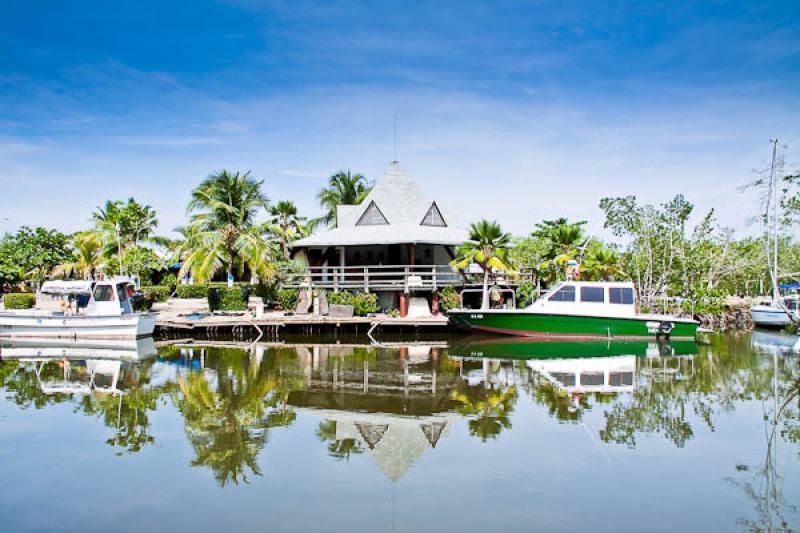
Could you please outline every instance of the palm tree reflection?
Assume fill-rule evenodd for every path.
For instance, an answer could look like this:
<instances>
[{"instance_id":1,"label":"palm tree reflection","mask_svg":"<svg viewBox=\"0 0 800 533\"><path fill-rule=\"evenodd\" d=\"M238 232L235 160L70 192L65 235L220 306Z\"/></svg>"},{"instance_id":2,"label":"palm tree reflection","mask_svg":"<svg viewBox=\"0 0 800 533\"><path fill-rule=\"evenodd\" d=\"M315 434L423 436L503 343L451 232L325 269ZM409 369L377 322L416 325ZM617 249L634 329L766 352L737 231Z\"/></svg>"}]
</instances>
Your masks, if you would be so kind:
<instances>
[{"instance_id":1,"label":"palm tree reflection","mask_svg":"<svg viewBox=\"0 0 800 533\"><path fill-rule=\"evenodd\" d=\"M178 380L179 391L173 394L173 399L184 419L187 435L195 451L195 459L191 462L191 466L205 466L210 468L221 487L229 483L248 482L248 471L256 475L262 474L256 458L268 440L270 428L291 426L297 414L285 404L290 389L300 386L296 371L287 377L274 367L276 358L269 358L261 361L251 355L243 364L243 352L238 350L221 350L219 356L209 360L214 372L192 372Z\"/></svg>"}]
</instances>

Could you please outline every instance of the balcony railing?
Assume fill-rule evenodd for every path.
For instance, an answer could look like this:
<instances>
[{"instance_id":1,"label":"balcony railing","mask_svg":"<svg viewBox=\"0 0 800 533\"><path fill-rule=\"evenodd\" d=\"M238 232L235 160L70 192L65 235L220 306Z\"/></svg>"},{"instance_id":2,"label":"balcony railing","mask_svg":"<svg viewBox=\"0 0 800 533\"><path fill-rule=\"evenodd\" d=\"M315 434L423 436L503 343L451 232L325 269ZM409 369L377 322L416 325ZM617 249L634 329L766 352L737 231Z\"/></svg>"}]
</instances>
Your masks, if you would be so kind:
<instances>
[{"instance_id":1,"label":"balcony railing","mask_svg":"<svg viewBox=\"0 0 800 533\"><path fill-rule=\"evenodd\" d=\"M288 270L281 272L282 286L288 288L315 288L339 290L362 290L366 292L379 291L434 291L445 286L476 286L482 284L482 272L459 272L446 265L382 265L377 266L309 267L305 271L295 272ZM504 285L517 285L521 279L530 279L530 273L522 272L512 278L504 273L492 274L492 282Z\"/></svg>"}]
</instances>

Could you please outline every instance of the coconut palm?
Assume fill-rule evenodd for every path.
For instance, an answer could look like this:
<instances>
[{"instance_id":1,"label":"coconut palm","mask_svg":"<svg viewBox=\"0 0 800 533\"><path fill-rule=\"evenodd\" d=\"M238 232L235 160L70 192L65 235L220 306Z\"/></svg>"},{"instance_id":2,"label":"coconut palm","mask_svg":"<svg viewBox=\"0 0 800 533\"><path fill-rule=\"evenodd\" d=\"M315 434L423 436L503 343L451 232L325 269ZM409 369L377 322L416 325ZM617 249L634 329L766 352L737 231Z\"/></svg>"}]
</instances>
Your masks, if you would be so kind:
<instances>
[{"instance_id":1,"label":"coconut palm","mask_svg":"<svg viewBox=\"0 0 800 533\"><path fill-rule=\"evenodd\" d=\"M243 274L245 266L262 277L268 277L272 271L268 258L271 248L261 235L263 228L256 224L257 216L262 209L266 209L268 200L261 190L262 181L255 181L248 172L241 174L224 170L209 176L193 191L187 210L192 215L186 231L187 237L180 249L183 262L180 274L185 275L190 269L197 279L209 280L222 269L226 269L229 278L234 277L234 273Z\"/></svg>"},{"instance_id":2,"label":"coconut palm","mask_svg":"<svg viewBox=\"0 0 800 533\"><path fill-rule=\"evenodd\" d=\"M478 397L469 394L453 391L449 397L460 405L455 410L459 413L469 418L468 427L471 435L479 437L485 443L489 438L496 439L503 430L511 428L510 415L518 398L518 392L515 385L503 390L491 390L480 392Z\"/></svg>"},{"instance_id":3,"label":"coconut palm","mask_svg":"<svg viewBox=\"0 0 800 533\"><path fill-rule=\"evenodd\" d=\"M90 231L76 233L73 237L73 246L74 256L73 260L61 264L55 267L53 271L53 275L71 277L80 276L82 279L93 278L97 269L102 268L104 261L101 236L96 232Z\"/></svg>"},{"instance_id":4,"label":"coconut palm","mask_svg":"<svg viewBox=\"0 0 800 533\"><path fill-rule=\"evenodd\" d=\"M155 210L151 206L138 203L134 198L129 198L126 203L116 200L108 200L104 205L97 208L92 217L95 226L93 230L105 256L109 259L116 257L121 274L125 269L124 252L135 250L144 242L160 243L162 239L155 236L154 232L158 224ZM108 261L106 266L115 264L115 261Z\"/></svg>"},{"instance_id":5,"label":"coconut palm","mask_svg":"<svg viewBox=\"0 0 800 533\"><path fill-rule=\"evenodd\" d=\"M365 176L359 173L352 174L350 170L346 172L340 171L330 176L328 187L322 189L317 196L321 206L326 210L326 214L321 217L320 221L330 226L335 226L337 223L336 214L337 206L342 205L356 205L363 201L372 188Z\"/></svg>"},{"instance_id":6,"label":"coconut palm","mask_svg":"<svg viewBox=\"0 0 800 533\"><path fill-rule=\"evenodd\" d=\"M550 273L550 278L557 280L561 278L569 261L575 260L581 252L581 247L585 242L582 226L587 222L583 221L571 223L565 218L560 218L556 220L546 220L536 225L536 229L531 235L543 239L546 243L546 251L544 255L544 261L539 265L539 269Z\"/></svg>"},{"instance_id":7,"label":"coconut palm","mask_svg":"<svg viewBox=\"0 0 800 533\"><path fill-rule=\"evenodd\" d=\"M286 260L290 260L290 251L289 247L292 241L298 237L303 231L304 222L307 218L299 216L297 206L291 201L283 200L272 206L270 206L268 210L271 217L269 221L270 227L270 231L279 241L283 255Z\"/></svg>"},{"instance_id":8,"label":"coconut palm","mask_svg":"<svg viewBox=\"0 0 800 533\"><path fill-rule=\"evenodd\" d=\"M608 281L617 279L625 275L622 269L619 254L615 251L604 247L598 249L589 251L586 255L581 266L581 270L585 275L587 279Z\"/></svg>"},{"instance_id":9,"label":"coconut palm","mask_svg":"<svg viewBox=\"0 0 800 533\"><path fill-rule=\"evenodd\" d=\"M511 238L510 234L504 233L498 223L482 220L476 223L471 224L470 228L469 239L458 248L458 257L450 263L454 268L464 269L471 264L479 264L483 271L483 284L482 309L488 309L490 301L489 296L489 276L492 269L503 271L510 270L507 260Z\"/></svg>"}]
</instances>

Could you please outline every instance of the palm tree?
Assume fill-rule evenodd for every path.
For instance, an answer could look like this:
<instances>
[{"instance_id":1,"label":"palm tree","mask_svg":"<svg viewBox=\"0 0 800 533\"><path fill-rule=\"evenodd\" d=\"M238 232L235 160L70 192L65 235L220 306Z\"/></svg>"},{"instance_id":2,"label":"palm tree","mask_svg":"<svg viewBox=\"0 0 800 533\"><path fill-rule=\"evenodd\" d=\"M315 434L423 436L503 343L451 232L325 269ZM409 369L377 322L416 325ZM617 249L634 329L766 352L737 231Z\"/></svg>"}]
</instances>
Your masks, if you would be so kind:
<instances>
[{"instance_id":1,"label":"palm tree","mask_svg":"<svg viewBox=\"0 0 800 533\"><path fill-rule=\"evenodd\" d=\"M93 278L97 269L101 268L104 263L103 251L100 235L96 232L90 231L76 233L73 237L73 242L74 256L73 260L61 264L55 267L52 274L56 276L63 275L68 277L79 276L83 279Z\"/></svg>"},{"instance_id":2,"label":"palm tree","mask_svg":"<svg viewBox=\"0 0 800 533\"><path fill-rule=\"evenodd\" d=\"M122 246L123 248L121 225L122 218L120 201L107 200L102 207L98 206L96 210L92 215L92 219L95 225L95 232L102 246L104 255L111 257L116 253L119 258L120 273L122 273Z\"/></svg>"},{"instance_id":3,"label":"palm tree","mask_svg":"<svg viewBox=\"0 0 800 533\"><path fill-rule=\"evenodd\" d=\"M489 309L489 277L491 269L506 271L510 270L507 260L511 238L510 234L504 233L498 223L482 220L476 223L471 224L470 229L469 239L457 249L459 255L450 265L461 270L474 263L480 265L483 271L483 284L482 309Z\"/></svg>"},{"instance_id":4,"label":"palm tree","mask_svg":"<svg viewBox=\"0 0 800 533\"><path fill-rule=\"evenodd\" d=\"M615 251L604 247L588 252L582 264L582 271L585 272L587 279L600 280L606 281L613 280L625 275L622 269L619 254Z\"/></svg>"},{"instance_id":5,"label":"palm tree","mask_svg":"<svg viewBox=\"0 0 800 533\"><path fill-rule=\"evenodd\" d=\"M479 393L479 397L455 391L451 392L450 399L460 404L455 410L459 413L469 418L468 427L471 435L479 437L485 443L489 438L496 439L503 430L511 428L510 415L518 398L517 386L513 385L505 390L490 390Z\"/></svg>"},{"instance_id":6,"label":"palm tree","mask_svg":"<svg viewBox=\"0 0 800 533\"><path fill-rule=\"evenodd\" d=\"M321 206L326 209L326 214L320 218L321 222L333 227L337 224L336 215L337 205L355 205L361 203L368 194L372 188L365 176L359 173L351 174L350 169L346 172L340 171L330 176L328 187L322 189L317 196Z\"/></svg>"},{"instance_id":7,"label":"palm tree","mask_svg":"<svg viewBox=\"0 0 800 533\"><path fill-rule=\"evenodd\" d=\"M546 220L536 225L537 230L533 232L532 236L540 238L546 242L547 250L544 256L545 260L541 264L539 268L550 272L553 279L559 279L569 261L576 259L579 255L585 240L582 227L587 222L583 221L571 223L565 218L560 218L556 220Z\"/></svg>"},{"instance_id":8,"label":"palm tree","mask_svg":"<svg viewBox=\"0 0 800 533\"><path fill-rule=\"evenodd\" d=\"M192 214L187 230L187 237L179 251L184 260L180 273L183 277L190 269L198 279L209 280L225 266L229 279L233 277L235 269L240 275L247 266L252 272L267 278L271 273L271 267L268 261L270 247L261 235L263 229L256 224L256 217L261 209L266 209L268 200L261 190L262 181L257 181L250 177L249 171L243 174L223 171L208 176L193 192L186 211Z\"/></svg>"},{"instance_id":9,"label":"palm tree","mask_svg":"<svg viewBox=\"0 0 800 533\"><path fill-rule=\"evenodd\" d=\"M297 236L303 232L304 222L307 218L298 216L298 210L293 201L283 200L272 206L268 210L271 217L270 222L270 230L277 238L280 244L283 255L286 260L290 260L290 254L289 245Z\"/></svg>"}]
</instances>

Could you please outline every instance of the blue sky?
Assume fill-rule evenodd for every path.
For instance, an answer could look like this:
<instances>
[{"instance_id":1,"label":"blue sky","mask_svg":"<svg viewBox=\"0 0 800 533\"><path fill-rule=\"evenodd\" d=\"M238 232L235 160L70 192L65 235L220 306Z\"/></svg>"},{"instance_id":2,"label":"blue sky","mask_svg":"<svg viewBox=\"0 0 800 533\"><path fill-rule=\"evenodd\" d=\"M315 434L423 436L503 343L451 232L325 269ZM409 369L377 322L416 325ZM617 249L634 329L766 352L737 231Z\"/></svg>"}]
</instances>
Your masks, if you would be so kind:
<instances>
[{"instance_id":1,"label":"blue sky","mask_svg":"<svg viewBox=\"0 0 800 533\"><path fill-rule=\"evenodd\" d=\"M770 137L786 142L788 163L800 161L800 2L491 2L202 2L40 2L5 0L0 25L0 220L0 232L24 225L46 225L70 231L84 227L93 208L106 199L133 196L158 208L163 233L182 223L189 191L207 174L221 167L254 172L272 200L293 199L309 216L319 212L314 196L330 173L347 167L377 179L393 156L393 116L399 115L398 155L403 166L465 223L482 217L495 218L515 233L525 233L540 219L565 216L603 222L597 203L602 196L631 194L652 203L682 192L701 209L716 208L720 222L745 230L746 218L756 212L756 198L738 191L768 159Z\"/></svg>"}]
</instances>

